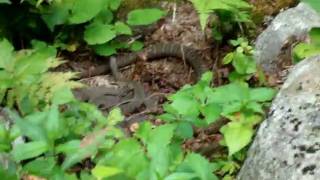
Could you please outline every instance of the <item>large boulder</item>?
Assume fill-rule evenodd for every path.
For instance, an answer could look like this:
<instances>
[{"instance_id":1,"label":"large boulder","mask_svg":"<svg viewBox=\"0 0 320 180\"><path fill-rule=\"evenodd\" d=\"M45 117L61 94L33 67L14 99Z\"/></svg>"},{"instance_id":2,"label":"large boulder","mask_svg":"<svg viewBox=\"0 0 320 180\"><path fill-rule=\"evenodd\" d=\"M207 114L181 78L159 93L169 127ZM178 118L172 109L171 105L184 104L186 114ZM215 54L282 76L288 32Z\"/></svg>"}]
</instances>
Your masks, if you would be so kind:
<instances>
[{"instance_id":1,"label":"large boulder","mask_svg":"<svg viewBox=\"0 0 320 180\"><path fill-rule=\"evenodd\" d=\"M291 58L291 53L292 45L298 41L303 41L307 36L309 30L314 27L320 27L320 18L319 14L308 5L301 2L297 7L289 9L277 15L272 22L268 27L257 39L255 47L256 49L255 60L256 58L258 64L269 74L273 74L278 72L283 66L290 64Z\"/></svg>"},{"instance_id":2,"label":"large boulder","mask_svg":"<svg viewBox=\"0 0 320 180\"><path fill-rule=\"evenodd\" d=\"M238 176L238 180L320 180L320 55L305 60L296 65L292 70L286 81L272 104L270 111L266 120L262 123L252 144L248 152L248 156Z\"/></svg>"}]
</instances>

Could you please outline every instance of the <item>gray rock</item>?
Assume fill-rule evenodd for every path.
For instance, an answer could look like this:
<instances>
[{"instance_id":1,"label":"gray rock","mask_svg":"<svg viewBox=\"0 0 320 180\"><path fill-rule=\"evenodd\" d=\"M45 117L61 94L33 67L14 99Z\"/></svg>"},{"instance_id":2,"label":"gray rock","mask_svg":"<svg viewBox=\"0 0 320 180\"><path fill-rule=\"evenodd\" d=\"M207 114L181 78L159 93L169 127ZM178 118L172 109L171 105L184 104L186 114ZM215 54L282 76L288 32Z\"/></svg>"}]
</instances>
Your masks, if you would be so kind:
<instances>
[{"instance_id":1,"label":"gray rock","mask_svg":"<svg viewBox=\"0 0 320 180\"><path fill-rule=\"evenodd\" d=\"M307 35L309 30L314 27L320 27L320 18L319 14L308 5L301 2L297 7L289 9L277 15L275 18L265 31L257 38L255 47L256 51L255 57L257 61L261 66L267 73L272 74L278 72L280 68L284 61L290 61L291 57L291 53L288 53L290 57L286 57L290 60L285 60L280 54L285 54L284 50L291 49L291 45L297 41L303 41Z\"/></svg>"},{"instance_id":2,"label":"gray rock","mask_svg":"<svg viewBox=\"0 0 320 180\"><path fill-rule=\"evenodd\" d=\"M237 178L239 180L320 180L320 55L305 60L295 66L288 77L282 88L273 102L267 118L261 125L253 142L248 152L248 156Z\"/></svg>"}]
</instances>

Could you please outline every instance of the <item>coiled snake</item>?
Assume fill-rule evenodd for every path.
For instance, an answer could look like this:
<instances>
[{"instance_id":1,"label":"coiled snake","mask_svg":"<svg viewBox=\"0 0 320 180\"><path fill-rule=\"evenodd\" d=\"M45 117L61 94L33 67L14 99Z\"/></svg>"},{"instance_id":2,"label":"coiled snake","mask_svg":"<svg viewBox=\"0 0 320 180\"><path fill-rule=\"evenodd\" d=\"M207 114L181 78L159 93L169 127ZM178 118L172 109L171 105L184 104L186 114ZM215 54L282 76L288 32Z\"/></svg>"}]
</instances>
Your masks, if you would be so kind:
<instances>
[{"instance_id":1,"label":"coiled snake","mask_svg":"<svg viewBox=\"0 0 320 180\"><path fill-rule=\"evenodd\" d=\"M163 58L172 57L183 60L193 68L193 69L198 80L201 77L202 73L206 71L206 67L202 63L201 55L193 48L174 43L158 43L160 44L153 45L147 48L140 52L131 53L123 56L116 57L116 60L110 60L110 63L100 66L95 70L94 75L107 73L112 71L113 76L118 76L118 68L124 67L129 65L135 62L140 59L141 60L149 61ZM103 109L108 109L116 105L120 106L125 114L127 113L131 113L138 108L144 103L147 107L150 102L146 101L144 93L139 92L143 89L142 84L135 81L129 80L124 80L126 87L115 88L103 87L94 87L81 89L76 91L76 96L82 100L91 102L97 105ZM117 77L116 78L117 81L122 80ZM133 93L129 94L131 90Z\"/></svg>"}]
</instances>

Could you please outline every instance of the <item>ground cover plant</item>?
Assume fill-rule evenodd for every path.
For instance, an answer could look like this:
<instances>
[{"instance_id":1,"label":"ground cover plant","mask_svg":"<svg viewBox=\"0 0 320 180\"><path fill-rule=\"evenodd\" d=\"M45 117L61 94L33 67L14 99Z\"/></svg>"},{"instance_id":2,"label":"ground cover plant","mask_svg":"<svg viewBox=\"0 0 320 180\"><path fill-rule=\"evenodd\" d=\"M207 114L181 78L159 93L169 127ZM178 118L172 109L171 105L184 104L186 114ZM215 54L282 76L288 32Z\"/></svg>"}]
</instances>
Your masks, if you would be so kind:
<instances>
[{"instance_id":1,"label":"ground cover plant","mask_svg":"<svg viewBox=\"0 0 320 180\"><path fill-rule=\"evenodd\" d=\"M134 27L153 25L170 13L158 7L138 8L129 12L124 20L117 17L117 13L123 2L119 0L54 0L50 1L34 0L18 1L0 0L0 174L3 179L111 179L194 180L234 179L245 157L246 151L254 136L256 128L265 117L266 110L276 93L275 88L261 86L266 84L263 74L256 65L254 59L254 49L246 35L246 27L252 25L250 14L253 7L249 2L241 0L234 1L210 0L203 1L193 0L189 1L198 13L199 24L203 32L209 28L215 42L225 44L225 50L219 58L220 66L229 71L218 87L215 82L218 78L215 72L207 71L195 84L186 84L174 93L167 94L165 103L161 105L162 112L155 114L156 121L146 120L138 123L136 128L129 135L118 125L126 119L119 107L115 107L107 114L101 111L96 105L78 100L72 90L86 85L74 80L79 74L70 71L64 72L52 71L69 60L60 57L62 52L77 53L79 49L89 49L93 56L116 56L118 52L129 51L138 51L144 47L143 42L135 38ZM210 154L194 151L188 145L189 141L197 140L199 133L214 126L223 121L214 135L215 139L209 143L220 150ZM295 48L296 62L318 51L318 28L310 32L312 44L300 44ZM236 35L235 39L227 39L226 30ZM217 17L212 26L208 23L212 15ZM12 13L12 19L5 18Z\"/></svg>"}]
</instances>

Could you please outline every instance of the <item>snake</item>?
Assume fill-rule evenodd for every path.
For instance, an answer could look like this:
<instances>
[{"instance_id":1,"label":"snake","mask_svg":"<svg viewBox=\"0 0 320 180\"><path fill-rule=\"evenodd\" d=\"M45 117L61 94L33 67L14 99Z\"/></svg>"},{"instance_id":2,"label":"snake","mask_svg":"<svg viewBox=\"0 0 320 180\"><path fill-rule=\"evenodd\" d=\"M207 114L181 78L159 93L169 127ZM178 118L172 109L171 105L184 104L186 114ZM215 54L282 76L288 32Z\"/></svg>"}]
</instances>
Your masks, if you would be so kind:
<instances>
[{"instance_id":1,"label":"snake","mask_svg":"<svg viewBox=\"0 0 320 180\"><path fill-rule=\"evenodd\" d=\"M202 74L207 70L204 64L200 54L194 48L176 43L157 43L146 48L141 51L129 53L122 55L116 57L117 61L117 67L120 68L130 65L134 63L138 60L150 61L170 57L172 57L183 60L192 67L198 80L200 79ZM102 74L106 74L111 72L111 68L109 63L105 63L100 65L91 72L85 72L80 75L81 78L100 75Z\"/></svg>"}]
</instances>

